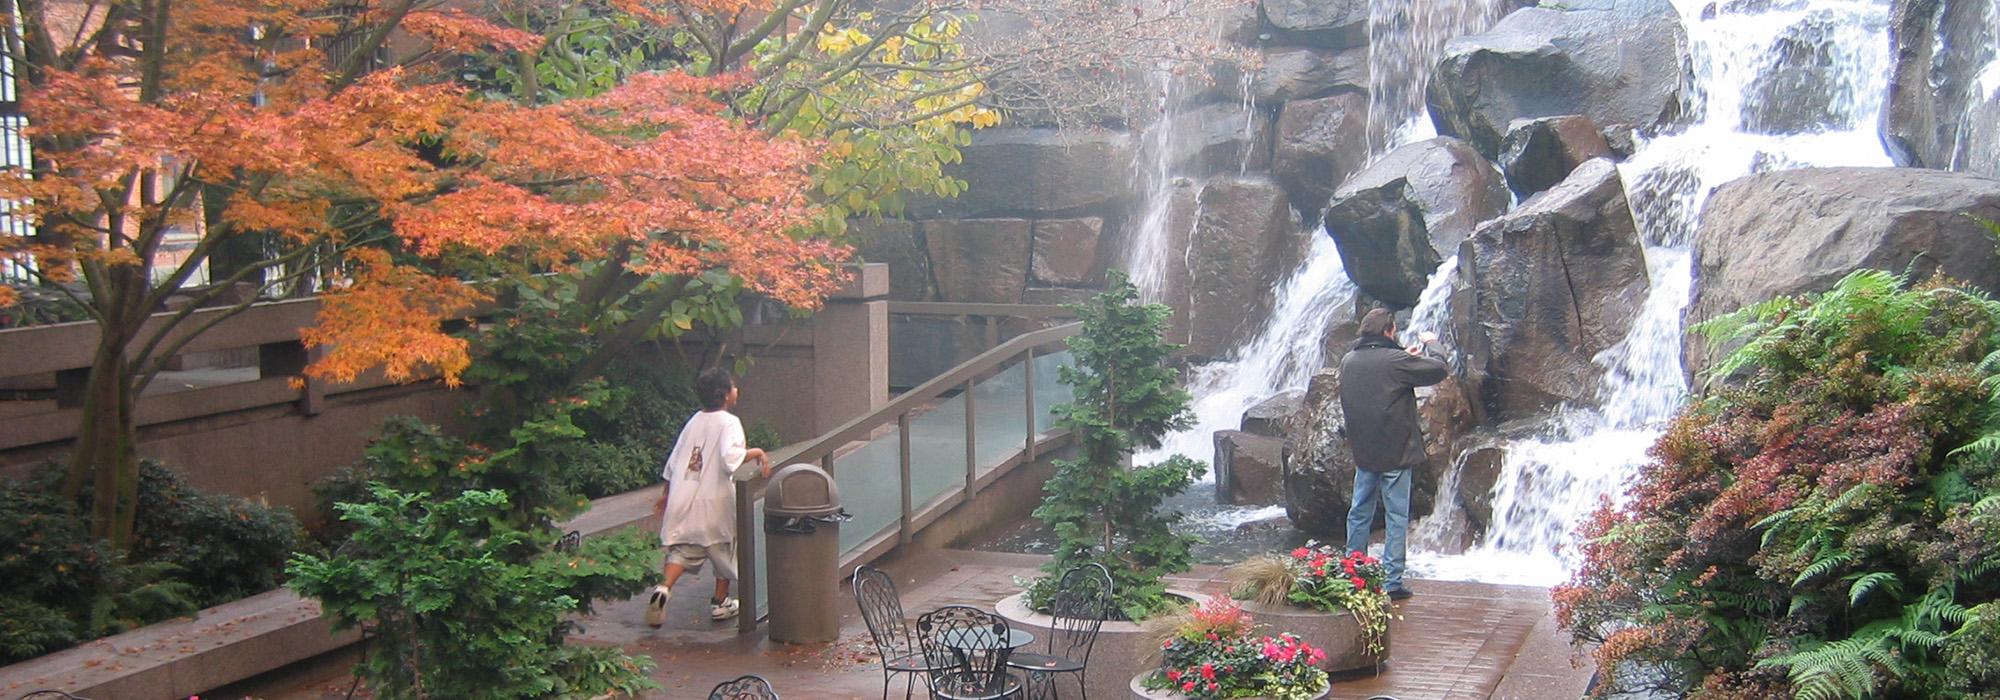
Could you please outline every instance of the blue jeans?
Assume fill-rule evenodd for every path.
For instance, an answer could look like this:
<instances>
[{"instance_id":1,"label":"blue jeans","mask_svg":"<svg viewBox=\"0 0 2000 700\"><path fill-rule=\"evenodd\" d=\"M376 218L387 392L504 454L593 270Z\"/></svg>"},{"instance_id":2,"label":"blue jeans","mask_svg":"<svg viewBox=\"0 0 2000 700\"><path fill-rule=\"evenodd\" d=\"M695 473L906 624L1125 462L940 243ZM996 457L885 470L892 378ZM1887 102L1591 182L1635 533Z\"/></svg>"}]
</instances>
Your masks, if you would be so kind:
<instances>
[{"instance_id":1,"label":"blue jeans","mask_svg":"<svg viewBox=\"0 0 2000 700\"><path fill-rule=\"evenodd\" d=\"M1386 587L1391 590L1402 588L1405 565L1405 553L1412 477L1409 470L1379 472L1357 469L1353 487L1353 496L1347 520L1347 547L1348 551L1367 552L1379 498L1386 512L1385 550L1383 558L1387 571Z\"/></svg>"}]
</instances>

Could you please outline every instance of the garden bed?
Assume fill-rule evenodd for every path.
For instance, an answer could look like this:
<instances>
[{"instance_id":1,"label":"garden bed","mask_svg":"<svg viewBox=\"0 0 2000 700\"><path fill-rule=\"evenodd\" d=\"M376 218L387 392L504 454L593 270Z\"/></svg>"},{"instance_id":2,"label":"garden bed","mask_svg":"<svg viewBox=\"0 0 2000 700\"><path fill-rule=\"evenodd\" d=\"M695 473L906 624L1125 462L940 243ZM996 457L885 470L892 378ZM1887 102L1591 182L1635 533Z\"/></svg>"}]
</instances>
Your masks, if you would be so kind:
<instances>
[{"instance_id":1,"label":"garden bed","mask_svg":"<svg viewBox=\"0 0 2000 700\"><path fill-rule=\"evenodd\" d=\"M1125 621L1107 621L1101 627L1090 655L1084 680L1091 696L1107 698L1122 697L1127 691L1127 681L1136 673L1156 669L1159 639L1145 631L1140 623ZM1048 615L1033 611L1025 604L1024 593L1003 598L996 606L996 612L1007 619L1012 627L1029 631L1037 635L1036 643L1022 651L1044 650L1053 619ZM1182 590L1169 590L1168 595L1200 605L1211 596ZM1073 679L1058 677L1058 688L1074 683Z\"/></svg>"}]
</instances>

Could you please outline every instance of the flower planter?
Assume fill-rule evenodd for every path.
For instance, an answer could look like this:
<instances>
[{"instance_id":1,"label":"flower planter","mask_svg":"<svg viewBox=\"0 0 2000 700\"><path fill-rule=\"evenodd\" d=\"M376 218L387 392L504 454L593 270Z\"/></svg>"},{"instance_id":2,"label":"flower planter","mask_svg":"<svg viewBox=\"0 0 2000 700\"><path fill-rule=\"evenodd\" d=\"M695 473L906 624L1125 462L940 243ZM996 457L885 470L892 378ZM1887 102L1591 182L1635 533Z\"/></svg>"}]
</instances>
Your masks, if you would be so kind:
<instances>
[{"instance_id":1,"label":"flower planter","mask_svg":"<svg viewBox=\"0 0 2000 700\"><path fill-rule=\"evenodd\" d=\"M1166 690L1150 690L1144 687L1144 680L1158 669L1150 669L1141 672L1131 677L1128 687L1130 697L1142 700L1185 700L1186 696L1179 693ZM1316 694L1311 696L1311 700L1322 700L1330 694L1331 683L1326 686Z\"/></svg>"},{"instance_id":2,"label":"flower planter","mask_svg":"<svg viewBox=\"0 0 2000 700\"><path fill-rule=\"evenodd\" d=\"M1090 696L1104 698L1122 697L1127 687L1127 680L1137 673L1158 668L1159 640L1145 632L1140 624L1126 621L1106 621L1101 627L1088 660L1085 680ZM1052 617L1028 609L1023 592L1003 599L996 605L995 612L1007 619L1012 627L1029 631L1037 635L1037 640L1023 651L1039 652L1046 649L1046 636L1051 629ZM1065 696L1074 691L1074 676L1058 675L1056 679L1058 693ZM1167 594L1193 601L1197 605L1204 603L1211 596L1180 590L1171 590Z\"/></svg>"},{"instance_id":3,"label":"flower planter","mask_svg":"<svg viewBox=\"0 0 2000 700\"><path fill-rule=\"evenodd\" d=\"M1388 630L1383 631L1382 654L1368 654L1361 626L1352 614L1345 612L1327 612L1289 605L1271 606L1251 601L1240 601L1243 610L1257 623L1269 629L1290 632L1308 643L1324 650L1328 656L1320 668L1330 674L1344 674L1363 671L1374 673L1388 657L1390 640Z\"/></svg>"}]
</instances>

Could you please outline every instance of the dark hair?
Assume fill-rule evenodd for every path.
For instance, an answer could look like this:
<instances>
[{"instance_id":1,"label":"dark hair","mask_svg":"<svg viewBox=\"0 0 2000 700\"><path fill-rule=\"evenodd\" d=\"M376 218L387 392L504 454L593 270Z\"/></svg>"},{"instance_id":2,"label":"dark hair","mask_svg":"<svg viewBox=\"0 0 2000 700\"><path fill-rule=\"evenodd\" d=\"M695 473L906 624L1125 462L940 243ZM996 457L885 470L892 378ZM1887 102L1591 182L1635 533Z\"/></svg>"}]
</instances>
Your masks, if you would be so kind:
<instances>
[{"instance_id":1,"label":"dark hair","mask_svg":"<svg viewBox=\"0 0 2000 700\"><path fill-rule=\"evenodd\" d=\"M727 370L720 368L710 368L700 373L695 382L695 393L704 411L720 410L724 408L730 391L735 385L733 377Z\"/></svg>"},{"instance_id":2,"label":"dark hair","mask_svg":"<svg viewBox=\"0 0 2000 700\"><path fill-rule=\"evenodd\" d=\"M1377 307L1366 313L1360 323L1359 333L1364 337L1383 335L1395 327L1394 315L1386 309Z\"/></svg>"}]
</instances>

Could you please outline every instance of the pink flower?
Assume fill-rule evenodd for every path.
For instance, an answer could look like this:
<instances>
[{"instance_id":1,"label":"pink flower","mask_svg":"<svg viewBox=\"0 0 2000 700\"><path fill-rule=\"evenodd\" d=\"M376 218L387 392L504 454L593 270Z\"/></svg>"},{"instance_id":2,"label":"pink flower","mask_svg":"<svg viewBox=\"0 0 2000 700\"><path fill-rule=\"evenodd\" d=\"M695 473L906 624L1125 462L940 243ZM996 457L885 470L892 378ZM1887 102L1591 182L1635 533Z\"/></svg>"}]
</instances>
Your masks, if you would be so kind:
<instances>
[{"instance_id":1,"label":"pink flower","mask_svg":"<svg viewBox=\"0 0 2000 700\"><path fill-rule=\"evenodd\" d=\"M1206 638L1210 641L1219 641L1219 635L1215 632L1212 631L1207 633Z\"/></svg>"},{"instance_id":2,"label":"pink flower","mask_svg":"<svg viewBox=\"0 0 2000 700\"><path fill-rule=\"evenodd\" d=\"M1351 584L1357 589L1366 589L1366 581L1362 578L1357 576L1350 579Z\"/></svg>"},{"instance_id":3,"label":"pink flower","mask_svg":"<svg viewBox=\"0 0 2000 700\"><path fill-rule=\"evenodd\" d=\"M1213 664L1205 662L1201 668L1201 675L1203 679L1213 681L1216 676Z\"/></svg>"},{"instance_id":4,"label":"pink flower","mask_svg":"<svg viewBox=\"0 0 2000 700\"><path fill-rule=\"evenodd\" d=\"M1169 670L1166 675L1167 679L1171 682L1178 682L1181 678L1183 674L1182 672L1176 669L1177 670Z\"/></svg>"},{"instance_id":5,"label":"pink flower","mask_svg":"<svg viewBox=\"0 0 2000 700\"><path fill-rule=\"evenodd\" d=\"M1310 554L1310 550L1301 546L1291 552L1291 556L1295 558L1302 559L1307 558Z\"/></svg>"},{"instance_id":6,"label":"pink flower","mask_svg":"<svg viewBox=\"0 0 2000 700\"><path fill-rule=\"evenodd\" d=\"M1197 684L1191 680L1184 683L1182 687L1184 692L1193 692Z\"/></svg>"}]
</instances>

